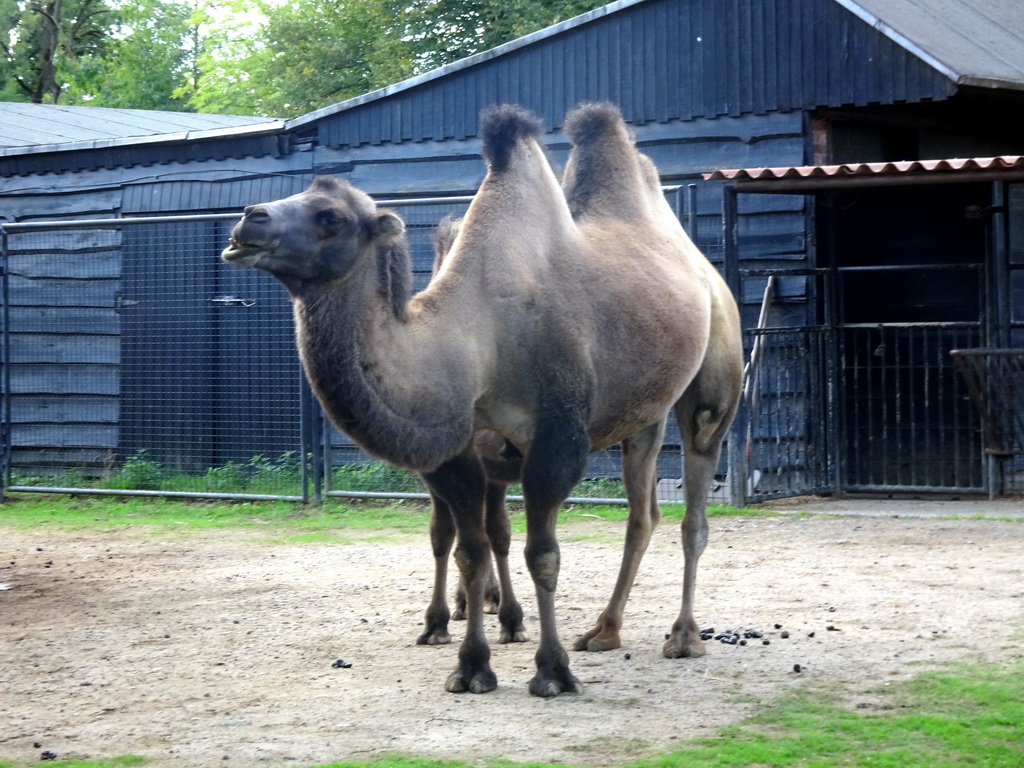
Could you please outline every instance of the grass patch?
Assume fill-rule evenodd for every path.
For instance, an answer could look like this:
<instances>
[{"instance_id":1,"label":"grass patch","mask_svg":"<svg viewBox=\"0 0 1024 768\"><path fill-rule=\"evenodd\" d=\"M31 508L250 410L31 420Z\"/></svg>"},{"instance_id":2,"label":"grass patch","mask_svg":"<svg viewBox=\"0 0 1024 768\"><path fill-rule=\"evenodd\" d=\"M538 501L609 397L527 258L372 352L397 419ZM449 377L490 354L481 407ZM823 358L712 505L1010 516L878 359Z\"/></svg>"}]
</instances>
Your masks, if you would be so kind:
<instances>
[{"instance_id":1,"label":"grass patch","mask_svg":"<svg viewBox=\"0 0 1024 768\"><path fill-rule=\"evenodd\" d=\"M199 530L233 528L275 530L287 534L303 535L312 540L319 534L328 539L330 532L342 529L352 532L391 530L425 531L429 518L429 506L421 502L358 503L352 504L330 501L320 505L305 505L284 501L250 502L214 500L190 500L129 496L124 497L20 493L8 495L0 508L0 523L21 528L50 525L71 529L118 527L151 527L161 530Z\"/></svg>"},{"instance_id":2,"label":"grass patch","mask_svg":"<svg viewBox=\"0 0 1024 768\"><path fill-rule=\"evenodd\" d=\"M1016 768L1024 764L1024 663L1007 668L958 666L950 670L923 674L908 684L885 689L882 709L851 710L837 705L818 687L773 704L769 710L741 725L724 729L720 735L658 759L636 763L635 768L679 766L735 767L748 766L783 766L797 768L814 766L904 768L933 768L937 766L984 766L988 768Z\"/></svg>"},{"instance_id":3,"label":"grass patch","mask_svg":"<svg viewBox=\"0 0 1024 768\"><path fill-rule=\"evenodd\" d=\"M0 760L0 768L22 768L29 765L36 766L44 766L48 768L130 768L145 765L148 761L141 757L129 755L99 760L53 760L37 763L22 763Z\"/></svg>"},{"instance_id":4,"label":"grass patch","mask_svg":"<svg viewBox=\"0 0 1024 768\"><path fill-rule=\"evenodd\" d=\"M353 538L363 541L375 531L426 532L430 515L430 503L419 500L356 500L331 498L319 505L284 501L251 501L180 499L152 496L100 496L21 492L7 494L0 508L0 523L20 528L50 525L71 529L131 527L181 531L232 528L251 528L267 532L277 531L290 540L335 542ZM626 520L629 510L623 505L576 505L565 506L560 515L560 523L594 520L621 522ZM777 514L768 510L713 506L708 508L708 516L763 516ZM513 531L525 532L525 516L521 504L509 504L509 510ZM672 504L661 507L666 521L680 521L685 513L684 505Z\"/></svg>"}]
</instances>

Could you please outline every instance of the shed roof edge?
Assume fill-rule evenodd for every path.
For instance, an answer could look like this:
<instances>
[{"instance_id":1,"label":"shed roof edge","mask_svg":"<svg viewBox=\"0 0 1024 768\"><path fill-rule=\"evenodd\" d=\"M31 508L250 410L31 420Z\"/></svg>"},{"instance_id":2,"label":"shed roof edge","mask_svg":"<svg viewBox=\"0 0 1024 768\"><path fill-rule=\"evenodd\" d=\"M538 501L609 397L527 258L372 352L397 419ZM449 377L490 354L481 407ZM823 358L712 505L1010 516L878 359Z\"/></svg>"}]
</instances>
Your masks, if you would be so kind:
<instances>
[{"instance_id":1,"label":"shed roof edge","mask_svg":"<svg viewBox=\"0 0 1024 768\"><path fill-rule=\"evenodd\" d=\"M950 67L922 48L859 4L854 0L832 0L846 9L895 43L923 61L946 77L958 84L962 84L962 78L961 73L956 72Z\"/></svg>"},{"instance_id":2,"label":"shed roof edge","mask_svg":"<svg viewBox=\"0 0 1024 768\"><path fill-rule=\"evenodd\" d=\"M650 0L618 0L495 47L399 82L328 106L286 121L286 128L297 128L320 119L421 85L451 74L508 54L569 30Z\"/></svg>"}]
</instances>

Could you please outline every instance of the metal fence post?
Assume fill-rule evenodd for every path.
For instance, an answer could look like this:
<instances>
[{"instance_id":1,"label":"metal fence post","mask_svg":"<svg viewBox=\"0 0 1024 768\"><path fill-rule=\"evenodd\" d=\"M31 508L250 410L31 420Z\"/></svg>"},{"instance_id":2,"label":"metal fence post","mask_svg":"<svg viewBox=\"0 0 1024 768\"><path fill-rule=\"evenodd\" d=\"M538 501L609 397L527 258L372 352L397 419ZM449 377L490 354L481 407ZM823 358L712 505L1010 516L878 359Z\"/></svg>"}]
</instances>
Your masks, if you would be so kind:
<instances>
[{"instance_id":1,"label":"metal fence post","mask_svg":"<svg viewBox=\"0 0 1024 768\"><path fill-rule=\"evenodd\" d=\"M11 383L10 362L10 310L8 233L0 224L0 259L0 274L2 297L2 339L0 339L0 363L3 369L2 382L3 412L3 440L0 473L0 501L4 501L5 491L11 481L12 433L12 422L10 394Z\"/></svg>"},{"instance_id":2,"label":"metal fence post","mask_svg":"<svg viewBox=\"0 0 1024 768\"><path fill-rule=\"evenodd\" d=\"M738 210L736 190L730 186L726 186L723 191L723 222L724 270L726 282L742 311L742 300L739 261ZM730 429L728 449L728 474L730 485L730 495L735 506L744 506L747 500L746 481L747 473L745 451L745 422L748 417L746 405L741 397L737 415Z\"/></svg>"}]
</instances>

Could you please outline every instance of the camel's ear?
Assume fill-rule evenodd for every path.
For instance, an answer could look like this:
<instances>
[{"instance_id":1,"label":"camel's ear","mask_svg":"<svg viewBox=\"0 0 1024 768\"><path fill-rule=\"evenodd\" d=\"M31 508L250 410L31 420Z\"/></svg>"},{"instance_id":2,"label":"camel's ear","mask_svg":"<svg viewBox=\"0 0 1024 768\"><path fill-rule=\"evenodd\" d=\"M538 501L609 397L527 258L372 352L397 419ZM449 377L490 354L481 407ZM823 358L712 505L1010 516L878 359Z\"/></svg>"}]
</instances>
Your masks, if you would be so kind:
<instances>
[{"instance_id":1,"label":"camel's ear","mask_svg":"<svg viewBox=\"0 0 1024 768\"><path fill-rule=\"evenodd\" d=\"M405 232L405 226L403 221L395 212L387 210L382 210L374 214L372 226L373 234L378 237L390 237L400 235Z\"/></svg>"}]
</instances>

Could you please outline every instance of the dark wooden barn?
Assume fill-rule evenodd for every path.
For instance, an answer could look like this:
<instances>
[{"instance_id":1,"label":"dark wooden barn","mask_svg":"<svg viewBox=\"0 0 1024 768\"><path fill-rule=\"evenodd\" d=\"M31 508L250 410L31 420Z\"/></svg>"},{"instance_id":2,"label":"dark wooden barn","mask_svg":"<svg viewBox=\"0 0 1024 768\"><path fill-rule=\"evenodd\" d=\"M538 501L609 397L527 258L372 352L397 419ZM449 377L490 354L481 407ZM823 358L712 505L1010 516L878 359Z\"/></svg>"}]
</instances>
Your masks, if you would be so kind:
<instances>
[{"instance_id":1,"label":"dark wooden barn","mask_svg":"<svg viewBox=\"0 0 1024 768\"><path fill-rule=\"evenodd\" d=\"M981 427L948 355L950 348L1024 345L1024 162L1024 43L1024 14L1013 0L623 0L417 78L294 119L204 123L209 116L149 113L156 125L134 111L0 105L0 206L8 258L6 402L14 466L60 460L93 466L160 448L153 436L161 430L203 436L201 457L158 456L162 461L203 467L296 444L298 375L290 351L287 302L273 283L227 270L216 261L229 219L104 228L73 225L62 230L18 228L44 221L234 214L247 204L297 192L316 174L339 174L379 199L394 201L410 222L420 285L430 269L428 228L484 177L476 130L480 108L495 102L519 102L542 116L552 159L559 164L568 148L559 128L566 110L582 101L607 100L618 104L675 197L691 234L729 278L743 306L759 383L729 448L735 466L747 465L733 486L752 499L808 492L987 492L999 483L985 459ZM846 173L802 188L757 178L756 168L800 169L837 164L1008 156L994 166L923 174L944 183L904 184L912 172ZM48 129L12 132L31 118Z\"/></svg>"}]
</instances>

